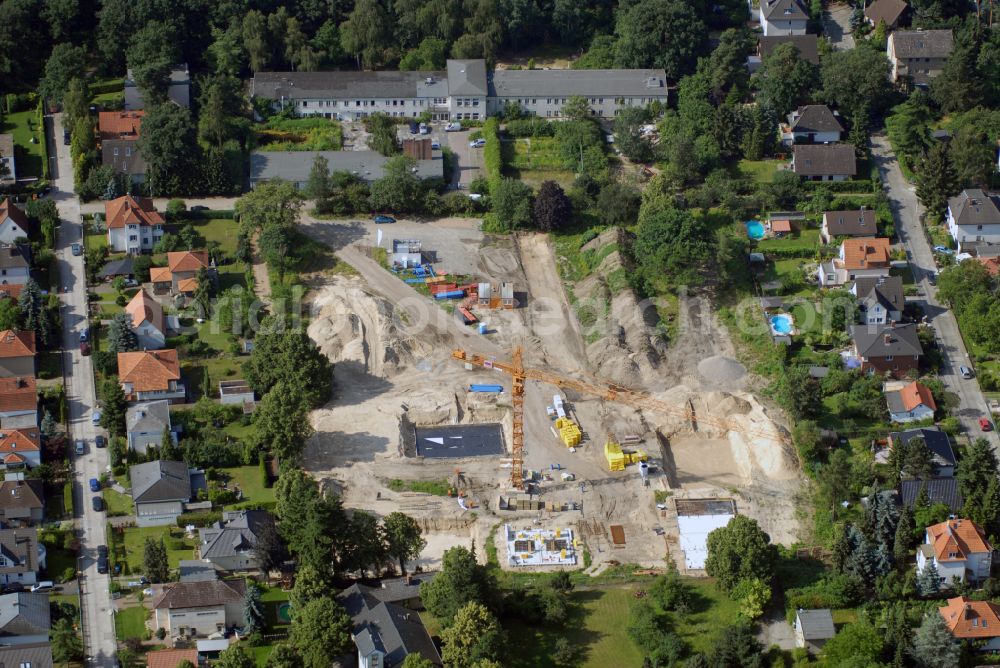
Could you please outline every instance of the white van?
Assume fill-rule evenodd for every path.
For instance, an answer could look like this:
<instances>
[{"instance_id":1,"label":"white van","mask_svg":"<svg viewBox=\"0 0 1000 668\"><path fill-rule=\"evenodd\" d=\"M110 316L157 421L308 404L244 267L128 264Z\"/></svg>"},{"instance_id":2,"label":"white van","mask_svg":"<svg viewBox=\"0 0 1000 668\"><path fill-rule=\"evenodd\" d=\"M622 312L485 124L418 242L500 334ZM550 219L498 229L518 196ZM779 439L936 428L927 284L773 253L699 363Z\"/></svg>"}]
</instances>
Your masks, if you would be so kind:
<instances>
[{"instance_id":1,"label":"white van","mask_svg":"<svg viewBox=\"0 0 1000 668\"><path fill-rule=\"evenodd\" d=\"M45 580L37 583L31 587L31 592L49 592L54 590L54 585L53 581Z\"/></svg>"}]
</instances>

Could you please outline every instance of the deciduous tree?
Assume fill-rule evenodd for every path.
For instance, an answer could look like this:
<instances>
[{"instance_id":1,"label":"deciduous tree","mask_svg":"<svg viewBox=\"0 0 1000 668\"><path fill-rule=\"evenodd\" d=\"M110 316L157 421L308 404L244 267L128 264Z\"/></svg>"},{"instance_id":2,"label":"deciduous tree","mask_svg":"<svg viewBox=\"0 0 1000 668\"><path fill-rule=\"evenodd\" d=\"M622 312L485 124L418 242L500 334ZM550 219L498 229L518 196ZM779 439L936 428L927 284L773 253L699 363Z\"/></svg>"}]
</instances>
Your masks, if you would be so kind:
<instances>
[{"instance_id":1,"label":"deciduous tree","mask_svg":"<svg viewBox=\"0 0 1000 668\"><path fill-rule=\"evenodd\" d=\"M784 116L808 100L819 85L819 68L804 58L796 46L790 43L778 44L764 59L761 68L752 76L752 83L759 92L758 101L770 106L780 115Z\"/></svg>"},{"instance_id":2,"label":"deciduous tree","mask_svg":"<svg viewBox=\"0 0 1000 668\"><path fill-rule=\"evenodd\" d=\"M253 415L253 422L256 431L255 439L261 451L271 451L287 464L297 461L308 437L312 435L313 430L308 418L308 405L304 391L301 387L280 381L264 395Z\"/></svg>"},{"instance_id":3,"label":"deciduous tree","mask_svg":"<svg viewBox=\"0 0 1000 668\"><path fill-rule=\"evenodd\" d=\"M705 566L708 575L716 577L720 586L727 592L732 591L741 579L748 578L756 578L769 584L773 576L773 567L775 556L775 548L770 543L770 538L753 519L741 515L734 517L726 526L710 532L707 539L707 555Z\"/></svg>"},{"instance_id":4,"label":"deciduous tree","mask_svg":"<svg viewBox=\"0 0 1000 668\"><path fill-rule=\"evenodd\" d=\"M252 655L248 652L243 643L236 643L231 645L226 649L221 652L218 659L214 665L220 668L255 668L256 663Z\"/></svg>"},{"instance_id":5,"label":"deciduous tree","mask_svg":"<svg viewBox=\"0 0 1000 668\"><path fill-rule=\"evenodd\" d=\"M292 328L287 330L262 333L255 338L255 345L250 358L244 365L244 373L249 384L261 395L267 394L274 386L283 381L300 392L309 408L318 407L328 400L331 392L333 367L329 360L301 328Z\"/></svg>"},{"instance_id":6,"label":"deciduous tree","mask_svg":"<svg viewBox=\"0 0 1000 668\"><path fill-rule=\"evenodd\" d=\"M918 163L916 167L916 194L929 212L936 217L943 216L949 198L960 190L957 176L951 158L949 145L943 141L933 145L929 151Z\"/></svg>"},{"instance_id":7,"label":"deciduous tree","mask_svg":"<svg viewBox=\"0 0 1000 668\"><path fill-rule=\"evenodd\" d=\"M495 660L501 656L505 634L497 620L487 607L476 601L471 601L457 611L452 624L441 633L443 646L442 657L446 664L458 668L470 668L477 662L484 659Z\"/></svg>"},{"instance_id":8,"label":"deciduous tree","mask_svg":"<svg viewBox=\"0 0 1000 668\"><path fill-rule=\"evenodd\" d=\"M615 49L615 66L626 68L645 68L654 67L664 69L668 81L674 82L694 70L698 57L706 53L707 31L701 17L690 3L679 0L640 0L619 11L615 29L618 39Z\"/></svg>"},{"instance_id":9,"label":"deciduous tree","mask_svg":"<svg viewBox=\"0 0 1000 668\"><path fill-rule=\"evenodd\" d=\"M401 573L406 575L406 561L417 558L426 545L426 541L422 538L422 532L418 524L412 517L397 511L386 516L383 521L383 525L388 555L398 561Z\"/></svg>"},{"instance_id":10,"label":"deciduous tree","mask_svg":"<svg viewBox=\"0 0 1000 668\"><path fill-rule=\"evenodd\" d=\"M68 43L61 43L55 45L46 63L43 77L39 84L39 91L41 95L53 104L61 104L70 84L73 79L83 79L86 54L84 49Z\"/></svg>"},{"instance_id":11,"label":"deciduous tree","mask_svg":"<svg viewBox=\"0 0 1000 668\"><path fill-rule=\"evenodd\" d=\"M497 586L493 577L485 567L477 563L474 554L466 547L454 547L446 551L443 557L441 571L433 580L421 584L421 597L427 609L446 626L451 626L460 608L471 602L481 603L492 609L497 609Z\"/></svg>"},{"instance_id":12,"label":"deciduous tree","mask_svg":"<svg viewBox=\"0 0 1000 668\"><path fill-rule=\"evenodd\" d=\"M564 227L570 222L572 215L572 204L558 183L547 179L541 185L534 201L534 218L537 226L544 231L558 230Z\"/></svg>"},{"instance_id":13,"label":"deciduous tree","mask_svg":"<svg viewBox=\"0 0 1000 668\"><path fill-rule=\"evenodd\" d=\"M312 600L294 614L291 635L291 642L295 647L302 659L302 665L306 668L328 668L335 658L347 651L351 643L351 618L331 597L321 597Z\"/></svg>"}]
</instances>

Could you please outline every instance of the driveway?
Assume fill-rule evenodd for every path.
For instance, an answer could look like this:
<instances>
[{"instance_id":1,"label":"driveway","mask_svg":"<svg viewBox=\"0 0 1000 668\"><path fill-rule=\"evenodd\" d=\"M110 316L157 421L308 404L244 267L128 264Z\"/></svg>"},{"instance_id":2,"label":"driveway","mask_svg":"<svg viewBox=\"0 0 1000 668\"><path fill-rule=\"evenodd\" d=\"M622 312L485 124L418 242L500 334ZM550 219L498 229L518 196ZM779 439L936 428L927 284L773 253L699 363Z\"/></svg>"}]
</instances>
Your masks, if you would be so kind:
<instances>
[{"instance_id":1,"label":"driveway","mask_svg":"<svg viewBox=\"0 0 1000 668\"><path fill-rule=\"evenodd\" d=\"M469 146L470 129L461 131L445 133L448 145L456 156L457 165L452 178L451 188L455 188L468 190L469 184L480 175L483 165L483 149L479 148L475 149Z\"/></svg>"},{"instance_id":2,"label":"driveway","mask_svg":"<svg viewBox=\"0 0 1000 668\"><path fill-rule=\"evenodd\" d=\"M70 243L82 241L79 201L73 191L74 180L69 148L59 141L50 141L49 150L55 160L53 164L54 184L51 196L56 202L61 222L58 230L56 251L59 269L59 287L69 288L69 292L61 292L63 333L63 357L69 418L68 429L73 440L81 439L87 442L86 455L74 458L74 501L77 534L81 537L78 562L82 625L85 652L91 659L88 665L103 668L117 667L117 648L108 574L97 574L97 546L106 544L104 513L94 511L89 499L88 480L99 476L108 467L108 451L93 446L97 430L91 423L91 414L96 405L96 396L91 358L82 356L79 351L79 333L86 325L87 295L83 256L72 256ZM62 137L61 113L44 119L50 125L49 138Z\"/></svg>"},{"instance_id":3,"label":"driveway","mask_svg":"<svg viewBox=\"0 0 1000 668\"><path fill-rule=\"evenodd\" d=\"M850 18L854 9L849 5L842 3L830 4L823 14L823 27L824 33L830 40L831 44L835 50L848 50L854 48L855 42L851 32Z\"/></svg>"},{"instance_id":4,"label":"driveway","mask_svg":"<svg viewBox=\"0 0 1000 668\"><path fill-rule=\"evenodd\" d=\"M874 135L872 139L872 153L891 204L897 233L906 250L917 286L923 298L916 300L923 309L935 331L938 343L944 358L944 365L939 374L947 390L958 397L959 404L956 412L962 427L971 438L986 437L1000 455L1000 443L995 432L981 432L977 421L980 416L989 416L988 406L976 380L962 378L958 372L959 366L973 367L952 310L937 300L936 289L927 278L937 270L932 249L922 228L920 217L923 211L913 187L905 180L886 135Z\"/></svg>"}]
</instances>

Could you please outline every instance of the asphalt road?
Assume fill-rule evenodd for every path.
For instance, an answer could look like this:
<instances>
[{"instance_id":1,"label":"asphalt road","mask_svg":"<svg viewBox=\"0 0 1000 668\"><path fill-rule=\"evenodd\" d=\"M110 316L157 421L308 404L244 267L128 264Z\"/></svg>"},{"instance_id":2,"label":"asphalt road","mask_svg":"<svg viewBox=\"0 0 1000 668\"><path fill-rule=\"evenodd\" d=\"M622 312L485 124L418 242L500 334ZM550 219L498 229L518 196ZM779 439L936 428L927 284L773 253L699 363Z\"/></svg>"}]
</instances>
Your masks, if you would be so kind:
<instances>
[{"instance_id":1,"label":"asphalt road","mask_svg":"<svg viewBox=\"0 0 1000 668\"><path fill-rule=\"evenodd\" d=\"M454 153L457 160L457 165L452 178L451 188L468 190L469 184L480 175L483 165L483 148L471 148L469 144L470 130L444 133L447 139L447 143Z\"/></svg>"},{"instance_id":2,"label":"asphalt road","mask_svg":"<svg viewBox=\"0 0 1000 668\"><path fill-rule=\"evenodd\" d=\"M963 428L971 438L986 437L1000 455L1000 440L995 432L982 432L978 424L978 418L990 415L987 404L976 379L965 379L957 372L960 366L973 367L953 313L949 308L938 301L936 288L927 278L937 270L931 245L924 233L920 219L923 210L912 186L907 182L901 171L888 139L883 135L874 135L872 139L873 156L890 200L898 236L906 249L915 280L923 297L916 300L923 308L935 330L937 339L944 358L944 365L939 374L947 390L958 397L959 405L955 412Z\"/></svg>"},{"instance_id":3,"label":"asphalt road","mask_svg":"<svg viewBox=\"0 0 1000 668\"><path fill-rule=\"evenodd\" d=\"M108 466L107 450L94 448L94 439L98 432L91 422L91 414L96 405L96 396L91 358L82 356L79 351L80 332L86 325L87 296L83 257L71 255L71 243L82 242L80 203L73 190L73 174L69 147L58 140L62 138L61 113L45 120L53 124L49 151L53 159L53 190L50 196L56 201L61 221L57 238L59 286L62 307L64 363L70 434L73 440L84 439L87 445L85 455L74 459L74 499L76 526L81 545L78 564L85 654L90 658L88 665L103 668L112 668L117 665L117 648L108 575L96 573L97 547L106 544L104 513L95 512L92 507L89 480L99 476Z\"/></svg>"}]
</instances>

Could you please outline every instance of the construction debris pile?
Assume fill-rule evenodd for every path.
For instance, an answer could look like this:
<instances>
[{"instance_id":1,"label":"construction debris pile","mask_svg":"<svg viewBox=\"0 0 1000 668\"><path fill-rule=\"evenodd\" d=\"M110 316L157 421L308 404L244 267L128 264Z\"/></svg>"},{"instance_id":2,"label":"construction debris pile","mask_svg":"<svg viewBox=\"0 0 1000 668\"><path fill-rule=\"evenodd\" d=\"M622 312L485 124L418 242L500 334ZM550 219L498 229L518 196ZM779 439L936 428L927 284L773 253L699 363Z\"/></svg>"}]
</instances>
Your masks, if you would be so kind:
<instances>
[{"instance_id":1,"label":"construction debris pile","mask_svg":"<svg viewBox=\"0 0 1000 668\"><path fill-rule=\"evenodd\" d=\"M506 524L504 528L507 546L508 562L509 566L550 566L559 565L572 566L576 564L576 554L577 544L571 529L543 529L539 528L515 529Z\"/></svg>"}]
</instances>

